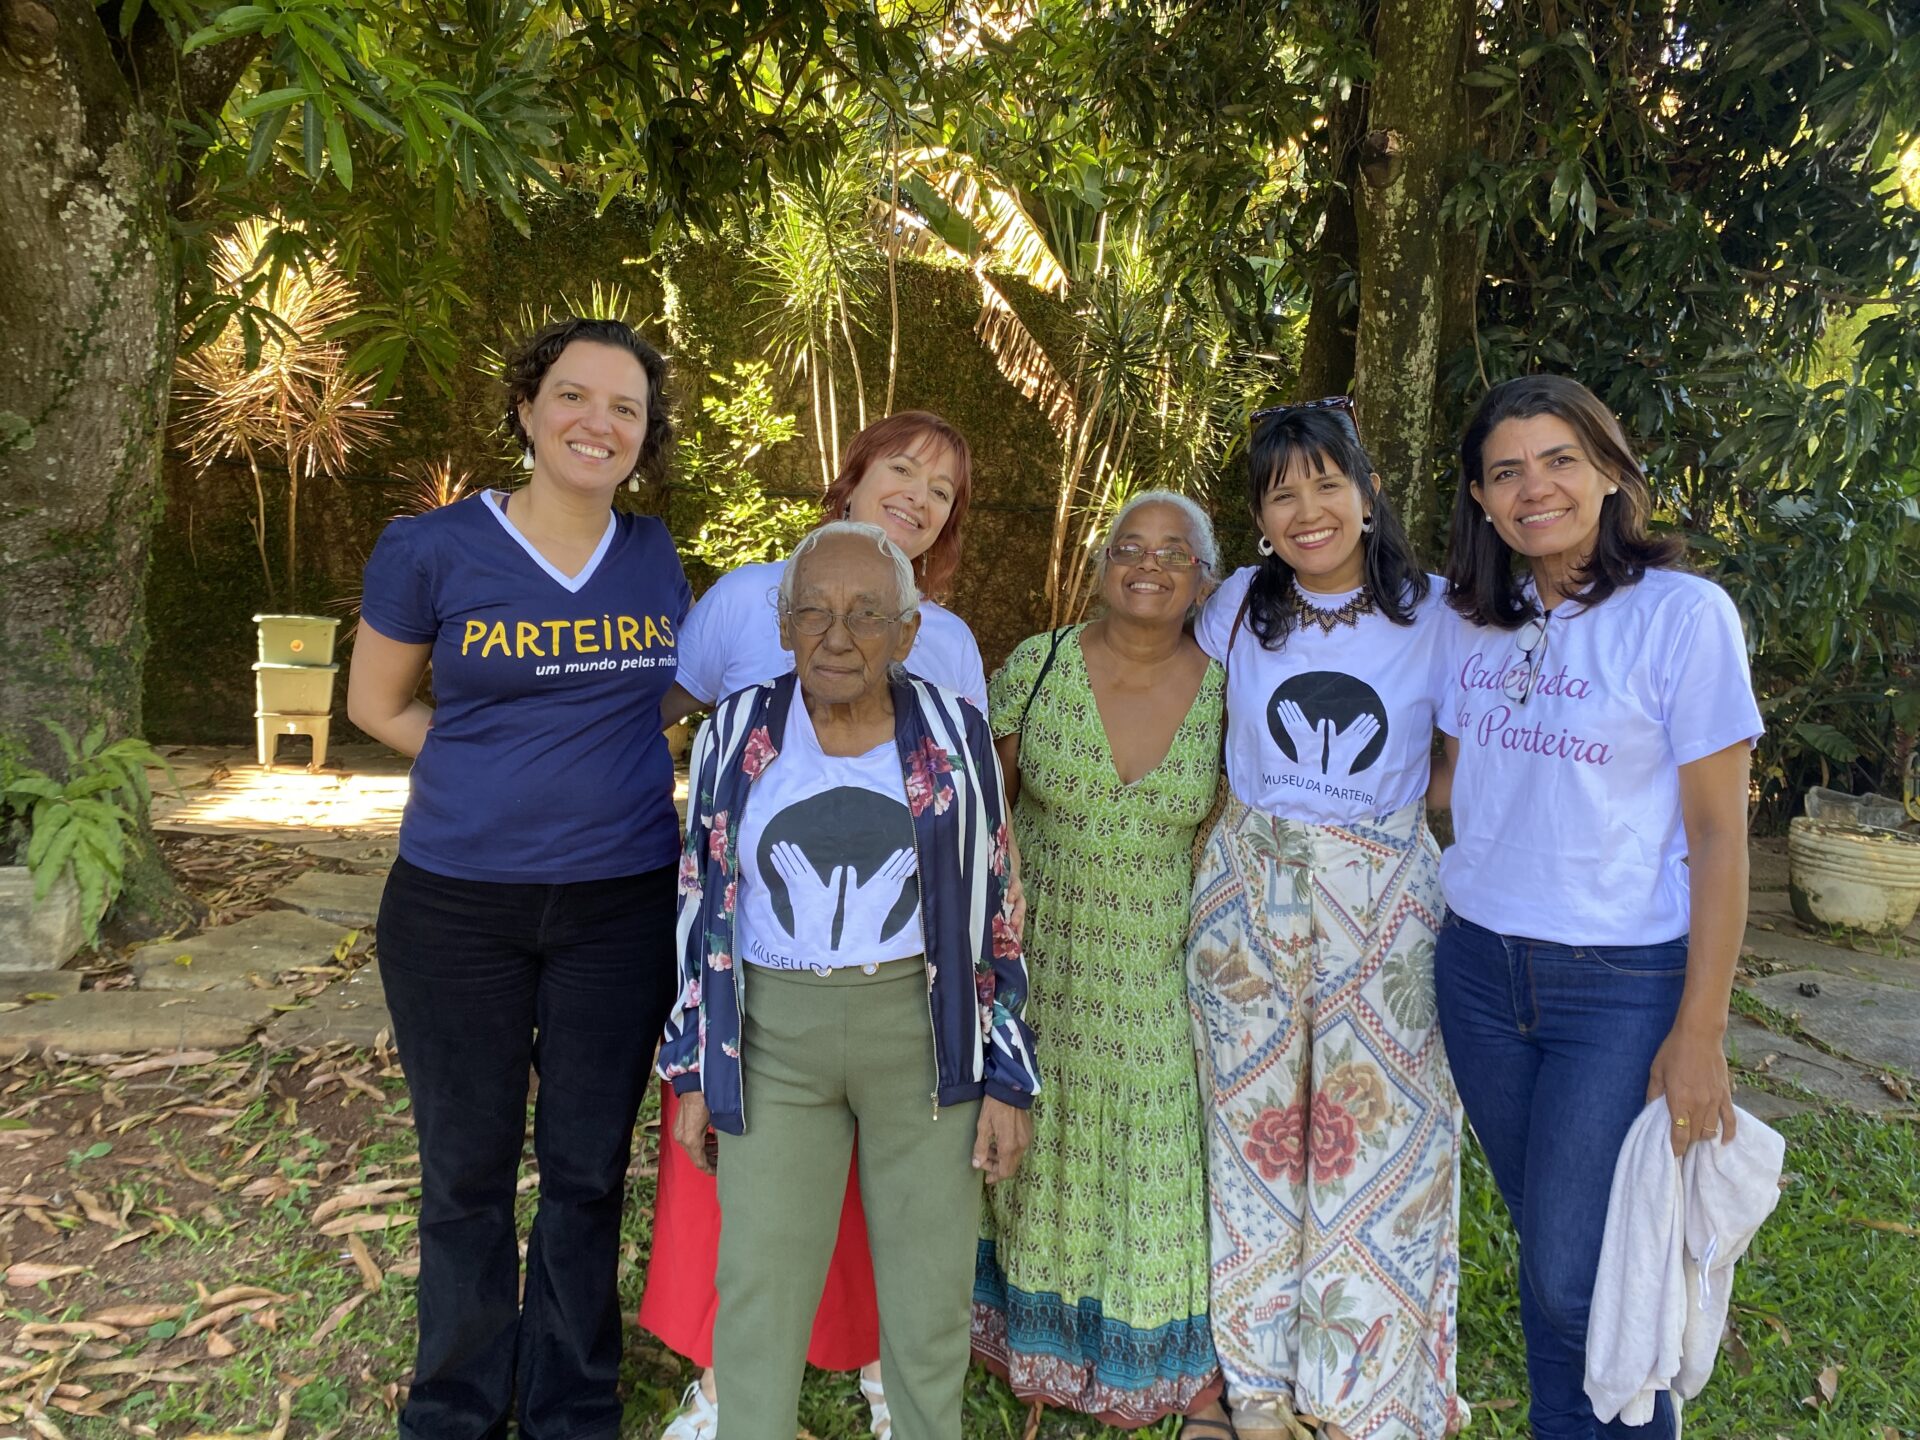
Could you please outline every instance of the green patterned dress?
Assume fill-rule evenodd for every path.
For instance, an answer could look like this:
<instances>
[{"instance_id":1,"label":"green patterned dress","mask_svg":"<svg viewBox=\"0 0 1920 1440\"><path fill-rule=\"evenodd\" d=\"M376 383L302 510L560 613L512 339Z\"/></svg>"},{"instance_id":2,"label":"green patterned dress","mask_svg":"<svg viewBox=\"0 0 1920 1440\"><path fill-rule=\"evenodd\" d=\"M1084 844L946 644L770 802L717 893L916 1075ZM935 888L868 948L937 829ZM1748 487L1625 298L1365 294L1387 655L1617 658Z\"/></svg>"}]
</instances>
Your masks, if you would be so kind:
<instances>
[{"instance_id":1,"label":"green patterned dress","mask_svg":"<svg viewBox=\"0 0 1920 1440\"><path fill-rule=\"evenodd\" d=\"M973 1319L974 1350L1022 1396L1131 1427L1194 1408L1218 1394L1219 1375L1208 1325L1209 1252L1202 1113L1184 970L1193 840L1216 795L1225 673L1212 662L1163 762L1131 786L1119 781L1074 627L1065 632L1025 724L1014 823L1028 905L1025 954L1031 983L1026 1015L1037 1035L1043 1088L1033 1108L1034 1140L1017 1176L988 1192L977 1266ZM996 738L1017 731L1053 638L1046 632L1019 645L989 685L990 719Z\"/></svg>"}]
</instances>

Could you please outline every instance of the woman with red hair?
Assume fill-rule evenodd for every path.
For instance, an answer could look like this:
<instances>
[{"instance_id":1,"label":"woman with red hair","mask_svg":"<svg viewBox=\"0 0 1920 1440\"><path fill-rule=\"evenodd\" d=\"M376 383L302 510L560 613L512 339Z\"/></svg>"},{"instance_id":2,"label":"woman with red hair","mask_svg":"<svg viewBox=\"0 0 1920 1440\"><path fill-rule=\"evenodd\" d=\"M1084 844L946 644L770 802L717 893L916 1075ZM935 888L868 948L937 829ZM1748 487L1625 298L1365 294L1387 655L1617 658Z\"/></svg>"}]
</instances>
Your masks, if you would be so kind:
<instances>
[{"instance_id":1,"label":"woman with red hair","mask_svg":"<svg viewBox=\"0 0 1920 1440\"><path fill-rule=\"evenodd\" d=\"M943 594L957 571L971 489L970 450L963 434L930 411L904 411L870 424L848 446L841 469L822 500L823 522L847 519L875 524L906 554L922 594ZM720 1215L715 1183L678 1145L661 1144L653 1240L639 1322L672 1349L704 1367L662 1440L715 1440L718 1413L712 1353ZM677 682L662 703L662 724L670 724L747 686L769 682L793 668L792 654L781 646L774 598L787 560L741 566L718 579L694 607L679 631ZM808 1361L821 1369L862 1370L861 1387L872 1407L874 1433L885 1438L891 1425L880 1377L878 1320L867 1232L855 1172L850 1172L838 1240L809 1345ZM963 620L932 600L921 601L921 626L905 667L923 679L958 692L985 713L986 682L978 646ZM664 1086L661 1134L671 1135L678 1102Z\"/></svg>"}]
</instances>

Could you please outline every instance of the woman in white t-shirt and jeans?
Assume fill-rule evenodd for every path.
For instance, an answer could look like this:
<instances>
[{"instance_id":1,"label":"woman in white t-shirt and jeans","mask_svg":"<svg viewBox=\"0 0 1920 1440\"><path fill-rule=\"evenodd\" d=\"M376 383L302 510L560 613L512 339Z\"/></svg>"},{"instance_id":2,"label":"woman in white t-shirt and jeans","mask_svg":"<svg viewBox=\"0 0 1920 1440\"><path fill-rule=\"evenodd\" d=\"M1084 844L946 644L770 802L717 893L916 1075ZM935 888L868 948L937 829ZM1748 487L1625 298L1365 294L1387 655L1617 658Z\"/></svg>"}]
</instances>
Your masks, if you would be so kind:
<instances>
[{"instance_id":1,"label":"woman in white t-shirt and jeans","mask_svg":"<svg viewBox=\"0 0 1920 1440\"><path fill-rule=\"evenodd\" d=\"M850 519L876 525L908 557L922 592L944 593L959 565L963 527L971 496L971 449L960 430L931 411L901 411L868 425L848 444L840 472L822 499L823 522ZM662 1440L712 1440L717 1424L716 1383L711 1360L717 1297L714 1286L720 1226L716 1186L676 1147L662 1145L651 1257L638 1321L676 1351L704 1367ZM769 683L794 669L794 655L782 645L775 598L790 561L739 566L709 587L679 629L677 682L662 703L663 723L670 724L747 686ZM884 1437L891 1421L880 1374L877 1310L866 1223L856 1176L850 1173L839 1238L809 1348L809 1362L823 1369L859 1370L876 1434ZM923 679L957 692L985 714L986 684L980 651L966 622L929 598L918 603L920 625L904 668ZM662 1132L671 1133L678 1102L664 1086Z\"/></svg>"},{"instance_id":2,"label":"woman in white t-shirt and jeans","mask_svg":"<svg viewBox=\"0 0 1920 1440\"><path fill-rule=\"evenodd\" d=\"M1245 1440L1297 1435L1296 1416L1314 1416L1327 1437L1397 1434L1437 1440L1456 1422L1454 1367L1459 1109L1434 1020L1432 942L1441 914L1437 848L1424 818L1444 636L1457 624L1417 562L1354 428L1350 403L1341 398L1257 414L1249 448L1249 501L1265 560L1230 577L1202 611L1196 638L1227 670L1226 766L1232 792L1196 866L1187 959L1207 1136L1212 1271L1211 1326L1236 1433Z\"/></svg>"},{"instance_id":3,"label":"woman in white t-shirt and jeans","mask_svg":"<svg viewBox=\"0 0 1920 1440\"><path fill-rule=\"evenodd\" d=\"M1673 1116L1672 1148L1734 1132L1734 1113L1722 1043L1747 898L1747 795L1751 744L1761 731L1739 618L1722 589L1677 567L1680 544L1648 535L1651 492L1616 418L1586 387L1564 377L1531 376L1495 385L1464 428L1447 600L1470 624L1457 634L1440 724L1447 731L1455 841L1441 864L1450 917L1439 938L1436 977L1440 1021L1462 1099L1519 1233L1521 1302L1536 1440L1675 1436L1676 1414L1664 1393L1647 1426L1597 1422L1583 1389L1587 1321L1615 1160L1626 1132L1647 1101L1664 1093Z\"/></svg>"}]
</instances>

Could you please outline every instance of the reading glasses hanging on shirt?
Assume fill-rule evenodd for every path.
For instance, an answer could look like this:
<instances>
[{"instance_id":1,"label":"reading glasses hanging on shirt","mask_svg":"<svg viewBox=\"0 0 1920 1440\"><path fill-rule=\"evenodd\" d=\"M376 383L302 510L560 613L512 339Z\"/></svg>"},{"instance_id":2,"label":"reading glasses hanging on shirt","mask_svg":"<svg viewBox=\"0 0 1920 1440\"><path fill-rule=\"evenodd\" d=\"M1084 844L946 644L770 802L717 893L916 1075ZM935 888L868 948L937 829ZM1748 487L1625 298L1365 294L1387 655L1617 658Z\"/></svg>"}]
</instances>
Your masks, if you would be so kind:
<instances>
[{"instance_id":1,"label":"reading glasses hanging on shirt","mask_svg":"<svg viewBox=\"0 0 1920 1440\"><path fill-rule=\"evenodd\" d=\"M1534 616L1524 623L1517 633L1518 658L1515 664L1508 668L1502 686L1504 695L1516 704L1524 705L1538 684L1544 662L1548 624L1546 616Z\"/></svg>"}]
</instances>

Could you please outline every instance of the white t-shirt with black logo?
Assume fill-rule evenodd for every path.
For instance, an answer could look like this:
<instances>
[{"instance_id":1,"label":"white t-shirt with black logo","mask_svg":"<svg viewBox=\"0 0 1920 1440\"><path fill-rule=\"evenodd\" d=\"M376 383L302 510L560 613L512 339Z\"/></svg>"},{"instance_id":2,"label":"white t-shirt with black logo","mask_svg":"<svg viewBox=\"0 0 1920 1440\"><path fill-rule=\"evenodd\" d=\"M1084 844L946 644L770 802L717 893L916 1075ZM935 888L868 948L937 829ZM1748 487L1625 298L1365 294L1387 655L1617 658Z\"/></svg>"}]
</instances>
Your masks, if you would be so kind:
<instances>
[{"instance_id":1,"label":"white t-shirt with black logo","mask_svg":"<svg viewBox=\"0 0 1920 1440\"><path fill-rule=\"evenodd\" d=\"M1377 611L1325 632L1315 622L1297 621L1277 651L1264 649L1244 618L1235 625L1255 571L1251 566L1233 574L1206 603L1195 634L1205 652L1225 665L1228 677L1227 772L1235 796L1253 808L1291 820L1338 825L1388 814L1425 795L1446 635L1458 622L1443 605L1444 582L1437 580L1409 626L1398 625ZM1357 595L1358 590L1326 595L1301 591L1310 606L1335 611Z\"/></svg>"},{"instance_id":2,"label":"white t-shirt with black logo","mask_svg":"<svg viewBox=\"0 0 1920 1440\"><path fill-rule=\"evenodd\" d=\"M706 706L746 686L767 683L794 670L793 654L780 645L776 595L787 561L743 565L721 577L694 605L679 628L677 683ZM978 645L964 620L930 600L920 603L921 625L905 669L930 683L956 691L985 713L986 681Z\"/></svg>"},{"instance_id":3,"label":"white t-shirt with black logo","mask_svg":"<svg viewBox=\"0 0 1920 1440\"><path fill-rule=\"evenodd\" d=\"M924 952L913 829L899 756L891 740L857 757L827 756L821 750L802 698L796 694L781 750L754 783L739 835L738 955L750 963L770 969L827 971L852 966L870 967Z\"/></svg>"},{"instance_id":4,"label":"white t-shirt with black logo","mask_svg":"<svg viewBox=\"0 0 1920 1440\"><path fill-rule=\"evenodd\" d=\"M1453 791L1454 844L1443 854L1441 874L1447 901L1456 914L1496 932L1572 945L1643 945L1665 943L1688 933L1690 912L1679 767L1763 733L1752 689L1741 623L1730 598L1713 582L1678 570L1656 569L1591 608L1563 602L1548 618L1535 686L1523 705L1507 697L1508 674L1521 666L1517 632L1464 625L1456 632L1440 725L1460 741Z\"/></svg>"}]
</instances>

